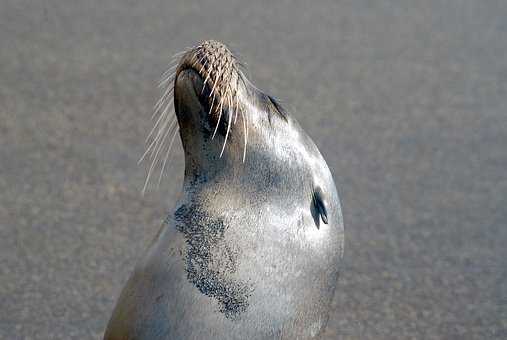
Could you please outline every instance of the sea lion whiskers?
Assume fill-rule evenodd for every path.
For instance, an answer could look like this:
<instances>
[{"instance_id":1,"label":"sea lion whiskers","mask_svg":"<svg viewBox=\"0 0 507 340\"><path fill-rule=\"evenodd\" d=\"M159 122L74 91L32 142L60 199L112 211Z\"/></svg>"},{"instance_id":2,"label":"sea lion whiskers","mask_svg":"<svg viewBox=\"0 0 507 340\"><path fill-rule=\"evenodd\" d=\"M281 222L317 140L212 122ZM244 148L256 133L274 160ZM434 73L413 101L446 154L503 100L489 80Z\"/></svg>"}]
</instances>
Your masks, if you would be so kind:
<instances>
[{"instance_id":1,"label":"sea lion whiskers","mask_svg":"<svg viewBox=\"0 0 507 340\"><path fill-rule=\"evenodd\" d=\"M173 103L173 101L167 101L170 96L174 91L174 86L172 85L173 86L168 86L161 97L157 102L154 107L154 111L151 118L153 121L157 115L164 116L167 114L169 108ZM167 103L164 110L162 110L162 107ZM158 125L156 122L154 127ZM159 117L160 118L156 120L158 121L161 118ZM150 133L151 135L151 130Z\"/></svg>"},{"instance_id":2,"label":"sea lion whiskers","mask_svg":"<svg viewBox=\"0 0 507 340\"><path fill-rule=\"evenodd\" d=\"M220 72L218 72L216 77L212 88L209 96L210 96L215 92L217 83L220 78L222 73L224 72L224 68L223 68L218 71Z\"/></svg>"},{"instance_id":3,"label":"sea lion whiskers","mask_svg":"<svg viewBox=\"0 0 507 340\"><path fill-rule=\"evenodd\" d=\"M152 120L157 116L155 115L159 114L159 117L155 123L152 129L148 135L145 141L145 143L147 143L149 139L162 119L166 117L170 107L173 106L173 101L169 101L162 112L160 112L160 109L156 110L152 119Z\"/></svg>"},{"instance_id":4,"label":"sea lion whiskers","mask_svg":"<svg viewBox=\"0 0 507 340\"><path fill-rule=\"evenodd\" d=\"M170 60L169 67L162 73L158 81L163 81L165 78L166 80L168 75L178 64L178 58L177 60L176 56L174 56L170 58ZM186 53L186 51L182 51L181 53Z\"/></svg>"},{"instance_id":5,"label":"sea lion whiskers","mask_svg":"<svg viewBox=\"0 0 507 340\"><path fill-rule=\"evenodd\" d=\"M212 140L213 140L218 130L218 128L220 124L220 122L222 115L223 102L221 99L217 106L218 109L217 110L219 113L218 121L217 122L212 136Z\"/></svg>"},{"instance_id":6,"label":"sea lion whiskers","mask_svg":"<svg viewBox=\"0 0 507 340\"><path fill-rule=\"evenodd\" d=\"M171 149L179 128L176 124L177 120L175 115L170 116L169 113L173 106L174 102L169 99L174 92L174 82L177 68L179 65L179 58L195 48L195 46L186 48L183 50L174 54L171 58L170 66L162 74L158 83L158 87L164 89L161 96L154 105L154 111L151 118L152 120L157 119L146 138L145 143L149 143L139 160L137 164L141 163L149 154L151 160L150 167L142 191L144 196L153 169L158 162L157 158L164 143L165 139L171 130L174 131L167 149L162 166L158 184L159 185ZM205 57L203 56L199 62ZM149 142L152 137L153 139Z\"/></svg>"},{"instance_id":7,"label":"sea lion whiskers","mask_svg":"<svg viewBox=\"0 0 507 340\"><path fill-rule=\"evenodd\" d=\"M167 119L169 108L174 105L170 101L166 106L164 110L160 115L160 116L157 120L145 141L146 144L158 126L160 128L159 129L156 136L147 148L145 152L139 161L140 163L144 157L146 153L148 153L151 148L153 143L157 140L157 136L159 136L165 127L168 121L172 120L176 120L176 119L175 115ZM164 124L160 125L160 121L164 120Z\"/></svg>"},{"instance_id":8,"label":"sea lion whiskers","mask_svg":"<svg viewBox=\"0 0 507 340\"><path fill-rule=\"evenodd\" d=\"M230 103L230 99L227 100L229 100L228 107L227 112L228 110L228 124L226 133L224 141L220 155L221 158L224 152L228 137L231 126L232 115L232 111Z\"/></svg>"},{"instance_id":9,"label":"sea lion whiskers","mask_svg":"<svg viewBox=\"0 0 507 340\"><path fill-rule=\"evenodd\" d=\"M177 63L172 63L174 64L170 66L167 71L166 70L167 75L161 77L161 78L158 82L158 87L160 88L164 86L165 84L174 79L175 72L178 65Z\"/></svg>"},{"instance_id":10,"label":"sea lion whiskers","mask_svg":"<svg viewBox=\"0 0 507 340\"><path fill-rule=\"evenodd\" d=\"M151 176L153 170L155 166L158 162L157 163L158 156L162 147L163 143L165 140L170 131L172 130L174 126L177 126L177 124L173 124L171 123L169 128L167 128L162 138L160 143L157 142L157 144L155 147L155 153L152 159L152 160L145 182L142 191L142 195L144 195Z\"/></svg>"},{"instance_id":11,"label":"sea lion whiskers","mask_svg":"<svg viewBox=\"0 0 507 340\"><path fill-rule=\"evenodd\" d=\"M177 127L176 121L177 120L172 117L168 117L170 118L167 118L163 125L162 129L160 130L164 132L164 136L166 133L166 129L172 129L174 126L175 124ZM155 139L156 143L155 144L155 150L160 147L163 143L163 134L161 133L162 134L157 134L157 136ZM153 152L150 157L151 160L153 157Z\"/></svg>"},{"instance_id":12,"label":"sea lion whiskers","mask_svg":"<svg viewBox=\"0 0 507 340\"><path fill-rule=\"evenodd\" d=\"M158 181L157 186L157 187L160 185L161 181L169 154L173 144L176 136L179 130L178 126L174 131L167 149L162 166Z\"/></svg>"},{"instance_id":13,"label":"sea lion whiskers","mask_svg":"<svg viewBox=\"0 0 507 340\"><path fill-rule=\"evenodd\" d=\"M208 81L211 81L210 75L211 77L211 72L207 72L207 68L211 69L213 65L211 63L207 57L203 66L207 66L209 67L205 68L204 69L206 75L203 82L203 86L201 91L201 95L202 95L207 84L209 87Z\"/></svg>"},{"instance_id":14,"label":"sea lion whiskers","mask_svg":"<svg viewBox=\"0 0 507 340\"><path fill-rule=\"evenodd\" d=\"M240 112L242 119L243 123L244 139L244 144L243 159L243 163L245 162L246 156L247 145L248 135L248 127L246 115L244 113L242 108L240 108Z\"/></svg>"},{"instance_id":15,"label":"sea lion whiskers","mask_svg":"<svg viewBox=\"0 0 507 340\"><path fill-rule=\"evenodd\" d=\"M174 119L168 118L170 119L166 119L159 129L156 135L151 142L147 148L138 162L138 164L142 162L145 159L146 155L150 154L150 159L153 159L153 157L155 150L156 150L159 143L160 139L163 135L165 130L168 125L170 127L175 123L176 119Z\"/></svg>"},{"instance_id":16,"label":"sea lion whiskers","mask_svg":"<svg viewBox=\"0 0 507 340\"><path fill-rule=\"evenodd\" d=\"M161 97L156 103L154 106L154 114L158 113L162 106L164 104L168 97L174 89L174 86L167 86L167 87ZM152 118L153 120L153 115Z\"/></svg>"},{"instance_id":17,"label":"sea lion whiskers","mask_svg":"<svg viewBox=\"0 0 507 340\"><path fill-rule=\"evenodd\" d=\"M160 88L164 87L167 83L174 81L174 77L176 72L173 68L173 72L170 73L166 78L159 81L158 86ZM177 66L176 64L175 66Z\"/></svg>"},{"instance_id":18,"label":"sea lion whiskers","mask_svg":"<svg viewBox=\"0 0 507 340\"><path fill-rule=\"evenodd\" d=\"M243 88L246 89L248 88L245 80L245 76L241 69L234 64L232 67L233 69L230 73L235 72L236 76L235 93L234 97L235 99L235 114L234 123L235 125L239 113L243 122L243 128L244 144L242 161L245 162L246 157L246 153L248 141L248 123L246 115L243 111L243 106L240 100L239 85L240 80L243 84ZM241 67L242 63L235 58L235 62Z\"/></svg>"},{"instance_id":19,"label":"sea lion whiskers","mask_svg":"<svg viewBox=\"0 0 507 340\"><path fill-rule=\"evenodd\" d=\"M208 83L208 81L210 78L210 73L207 73L206 77L203 82L203 86L201 92L201 96L203 93L205 88Z\"/></svg>"},{"instance_id":20,"label":"sea lion whiskers","mask_svg":"<svg viewBox=\"0 0 507 340\"><path fill-rule=\"evenodd\" d=\"M215 94L212 99L210 109L208 113L209 114L211 114L213 111L213 106L216 98Z\"/></svg>"},{"instance_id":21,"label":"sea lion whiskers","mask_svg":"<svg viewBox=\"0 0 507 340\"><path fill-rule=\"evenodd\" d=\"M222 157L228 138L232 123L232 119L233 111L238 108L238 104L239 102L237 96L234 96L234 94L229 80L226 84L225 89L221 92L220 111L219 109L220 114L213 136L215 135L219 125L222 112L222 108L225 104L227 110L228 116L228 124L226 133L223 145L221 150L220 157ZM234 67L229 67L228 75L226 79L231 79L234 71L235 71ZM226 77L224 70L222 78ZM237 110L235 114L237 118Z\"/></svg>"},{"instance_id":22,"label":"sea lion whiskers","mask_svg":"<svg viewBox=\"0 0 507 340\"><path fill-rule=\"evenodd\" d=\"M237 94L234 96L235 100L235 104L234 102L235 109L235 113L234 124L236 124L237 119L238 115L239 101L239 97ZM238 86L240 75L236 66L234 66L233 69L236 73L236 79L235 87L237 90Z\"/></svg>"},{"instance_id":23,"label":"sea lion whiskers","mask_svg":"<svg viewBox=\"0 0 507 340\"><path fill-rule=\"evenodd\" d=\"M217 123L215 127L215 130L211 139L214 139L216 134L218 130L218 126L220 125L220 120L222 117L222 113L225 97L223 93L220 96L220 101L218 105L217 106L218 110L217 110L219 115ZM224 73L225 75L225 67L222 71L222 74L217 75L217 77L215 80L215 85L214 83L213 88L212 92L214 90L219 78L221 78ZM222 147L222 152L220 153L220 157L222 157L223 149ZM225 139L224 146L227 139L227 135ZM225 91L221 91L219 92L223 92ZM227 130L228 134L229 130Z\"/></svg>"},{"instance_id":24,"label":"sea lion whiskers","mask_svg":"<svg viewBox=\"0 0 507 340\"><path fill-rule=\"evenodd\" d=\"M169 108L173 105L171 100L166 106L164 110L155 124L150 133L147 140L149 139L158 126L158 131L157 133L143 154L138 163L142 162L148 154L150 155L151 163L142 191L143 196L144 195L152 173L153 169L158 162L157 158L164 143L165 139L171 130L175 130L173 137L172 136L170 147L169 145L161 173L163 171L168 154L171 148L172 144L175 135L178 130L178 126L176 117L168 115Z\"/></svg>"},{"instance_id":25,"label":"sea lion whiskers","mask_svg":"<svg viewBox=\"0 0 507 340\"><path fill-rule=\"evenodd\" d=\"M138 164L140 164L145 158L150 152L151 154L152 149L156 143L157 139L155 138L154 137L148 146L145 150L142 155L138 161ZM159 129L156 136L158 136L163 130L163 128ZM165 127L166 123L167 125L167 120L163 125Z\"/></svg>"},{"instance_id":26,"label":"sea lion whiskers","mask_svg":"<svg viewBox=\"0 0 507 340\"><path fill-rule=\"evenodd\" d=\"M164 71L160 77L160 80L158 81L159 87L168 82L173 75L171 76L168 75L173 72L179 64L179 57L189 52L188 48L181 51L176 53L170 58L171 62L169 64L169 68Z\"/></svg>"},{"instance_id":27,"label":"sea lion whiskers","mask_svg":"<svg viewBox=\"0 0 507 340\"><path fill-rule=\"evenodd\" d=\"M170 66L165 70L161 76L159 81L158 82L158 87L162 87L166 84L172 82L174 82L174 78L176 73L176 69L179 65L179 57L180 57L189 52L193 49L195 49L195 45L194 47L188 48L174 54L170 59L171 59Z\"/></svg>"},{"instance_id":28,"label":"sea lion whiskers","mask_svg":"<svg viewBox=\"0 0 507 340\"><path fill-rule=\"evenodd\" d=\"M203 56L200 61L201 63L204 60L204 62L205 63L200 64L200 68L199 70L200 74L204 74L205 69L206 71L206 66L208 62L208 61L203 59L206 57L204 56ZM203 81L203 85L201 91L201 95L202 95L206 86L207 82L207 78Z\"/></svg>"}]
</instances>

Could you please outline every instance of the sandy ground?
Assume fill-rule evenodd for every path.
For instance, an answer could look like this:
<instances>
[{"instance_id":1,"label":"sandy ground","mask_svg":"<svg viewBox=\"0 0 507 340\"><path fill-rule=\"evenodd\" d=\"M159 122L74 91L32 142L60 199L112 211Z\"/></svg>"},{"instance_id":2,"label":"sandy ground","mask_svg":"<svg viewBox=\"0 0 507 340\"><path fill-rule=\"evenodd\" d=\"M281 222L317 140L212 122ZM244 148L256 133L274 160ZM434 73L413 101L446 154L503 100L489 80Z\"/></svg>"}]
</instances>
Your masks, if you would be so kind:
<instances>
[{"instance_id":1,"label":"sandy ground","mask_svg":"<svg viewBox=\"0 0 507 340\"><path fill-rule=\"evenodd\" d=\"M181 146L178 142L161 188L153 188L144 198L140 194L146 169L137 165L150 124L150 113L159 93L155 83L174 53L203 39L214 38L230 44L248 64L251 78L261 88L280 98L318 144L332 171L342 198L346 230L345 264L338 286L326 339L507 339L507 1L346 0L342 1L208 1L203 6L194 1L37 1L3 0L0 7L0 339L100 339L116 298L135 262L174 203L180 188L183 168Z\"/></svg>"}]
</instances>

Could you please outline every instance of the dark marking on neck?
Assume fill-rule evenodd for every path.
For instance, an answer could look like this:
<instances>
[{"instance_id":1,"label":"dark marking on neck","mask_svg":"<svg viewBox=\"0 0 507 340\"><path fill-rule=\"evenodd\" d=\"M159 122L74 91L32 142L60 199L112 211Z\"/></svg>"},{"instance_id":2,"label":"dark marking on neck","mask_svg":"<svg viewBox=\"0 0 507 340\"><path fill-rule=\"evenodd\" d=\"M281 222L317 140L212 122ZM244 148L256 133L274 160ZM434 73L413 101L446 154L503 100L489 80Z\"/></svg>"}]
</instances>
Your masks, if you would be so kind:
<instances>
[{"instance_id":1,"label":"dark marking on neck","mask_svg":"<svg viewBox=\"0 0 507 340\"><path fill-rule=\"evenodd\" d=\"M177 230L183 233L187 244L187 250L185 256L187 279L198 288L202 294L216 299L221 305L219 310L229 319L234 320L239 318L240 314L246 311L249 305L248 301L254 288L248 282L239 280L233 277L237 270L237 262L239 251L225 239L227 227L222 218L213 218L194 205L181 205L175 213L175 217Z\"/></svg>"}]
</instances>

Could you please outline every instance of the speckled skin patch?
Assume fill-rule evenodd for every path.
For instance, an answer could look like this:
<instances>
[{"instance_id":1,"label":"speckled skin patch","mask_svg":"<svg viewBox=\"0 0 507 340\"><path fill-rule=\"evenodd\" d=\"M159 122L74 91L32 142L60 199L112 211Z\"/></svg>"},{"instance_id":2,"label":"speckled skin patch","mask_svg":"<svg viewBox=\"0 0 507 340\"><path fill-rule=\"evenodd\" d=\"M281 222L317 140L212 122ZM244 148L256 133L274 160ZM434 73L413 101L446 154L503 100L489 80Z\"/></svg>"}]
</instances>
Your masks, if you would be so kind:
<instances>
[{"instance_id":1,"label":"speckled skin patch","mask_svg":"<svg viewBox=\"0 0 507 340\"><path fill-rule=\"evenodd\" d=\"M225 240L225 234L227 226L221 218L213 218L202 212L198 206L181 205L174 214L177 222L177 229L185 235L187 250L184 258L186 265L187 279L205 295L216 299L220 304L220 311L228 318L233 320L238 318L240 314L246 311L249 305L248 300L253 289L249 283L232 278L237 269L237 261L239 250Z\"/></svg>"}]
</instances>

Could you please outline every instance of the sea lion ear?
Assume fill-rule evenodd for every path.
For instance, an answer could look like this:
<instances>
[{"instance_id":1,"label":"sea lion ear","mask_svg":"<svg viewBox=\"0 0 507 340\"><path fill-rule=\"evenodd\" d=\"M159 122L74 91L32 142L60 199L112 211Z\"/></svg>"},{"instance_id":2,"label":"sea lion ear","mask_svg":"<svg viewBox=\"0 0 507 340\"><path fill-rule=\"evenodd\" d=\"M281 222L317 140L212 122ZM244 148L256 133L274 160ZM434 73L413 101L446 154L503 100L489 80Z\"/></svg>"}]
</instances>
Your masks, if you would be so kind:
<instances>
[{"instance_id":1,"label":"sea lion ear","mask_svg":"<svg viewBox=\"0 0 507 340\"><path fill-rule=\"evenodd\" d=\"M287 112L280 103L277 99L270 95L267 95L268 98L271 104L279 115L286 121L287 121L287 116L288 116Z\"/></svg>"},{"instance_id":2,"label":"sea lion ear","mask_svg":"<svg viewBox=\"0 0 507 340\"><path fill-rule=\"evenodd\" d=\"M320 224L320 218L326 224L328 224L327 203L325 196L321 188L318 185L314 190L313 194L312 207L312 214L316 224L318 228Z\"/></svg>"}]
</instances>

